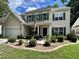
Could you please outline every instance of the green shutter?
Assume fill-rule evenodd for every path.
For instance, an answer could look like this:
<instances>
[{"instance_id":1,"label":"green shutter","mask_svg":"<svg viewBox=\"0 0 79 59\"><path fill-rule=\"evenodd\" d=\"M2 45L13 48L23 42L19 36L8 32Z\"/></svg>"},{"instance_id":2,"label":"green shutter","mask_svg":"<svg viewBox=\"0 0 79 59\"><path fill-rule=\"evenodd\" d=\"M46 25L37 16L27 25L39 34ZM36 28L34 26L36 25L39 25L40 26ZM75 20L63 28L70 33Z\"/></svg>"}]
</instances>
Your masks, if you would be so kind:
<instances>
[{"instance_id":1,"label":"green shutter","mask_svg":"<svg viewBox=\"0 0 79 59\"><path fill-rule=\"evenodd\" d=\"M63 13L63 18L65 21L65 13Z\"/></svg>"},{"instance_id":2,"label":"green shutter","mask_svg":"<svg viewBox=\"0 0 79 59\"><path fill-rule=\"evenodd\" d=\"M54 18L54 13L52 18L54 19L52 20L56 20Z\"/></svg>"},{"instance_id":3,"label":"green shutter","mask_svg":"<svg viewBox=\"0 0 79 59\"><path fill-rule=\"evenodd\" d=\"M54 27L52 27L52 37L54 34Z\"/></svg>"},{"instance_id":4,"label":"green shutter","mask_svg":"<svg viewBox=\"0 0 79 59\"><path fill-rule=\"evenodd\" d=\"M49 13L47 13L47 20L49 20Z\"/></svg>"},{"instance_id":5,"label":"green shutter","mask_svg":"<svg viewBox=\"0 0 79 59\"><path fill-rule=\"evenodd\" d=\"M64 37L66 34L66 27L64 27Z\"/></svg>"}]
</instances>

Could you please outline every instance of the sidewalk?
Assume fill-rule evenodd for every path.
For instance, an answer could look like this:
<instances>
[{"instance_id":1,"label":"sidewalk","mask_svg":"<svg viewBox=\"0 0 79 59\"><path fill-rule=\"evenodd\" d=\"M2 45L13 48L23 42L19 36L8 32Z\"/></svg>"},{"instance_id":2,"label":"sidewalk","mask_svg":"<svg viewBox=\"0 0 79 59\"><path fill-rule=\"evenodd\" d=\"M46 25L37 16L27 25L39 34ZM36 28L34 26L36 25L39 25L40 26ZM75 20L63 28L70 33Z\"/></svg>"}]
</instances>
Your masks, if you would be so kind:
<instances>
[{"instance_id":1,"label":"sidewalk","mask_svg":"<svg viewBox=\"0 0 79 59\"><path fill-rule=\"evenodd\" d=\"M0 44L5 44L3 43L7 42L7 39L0 39Z\"/></svg>"}]
</instances>

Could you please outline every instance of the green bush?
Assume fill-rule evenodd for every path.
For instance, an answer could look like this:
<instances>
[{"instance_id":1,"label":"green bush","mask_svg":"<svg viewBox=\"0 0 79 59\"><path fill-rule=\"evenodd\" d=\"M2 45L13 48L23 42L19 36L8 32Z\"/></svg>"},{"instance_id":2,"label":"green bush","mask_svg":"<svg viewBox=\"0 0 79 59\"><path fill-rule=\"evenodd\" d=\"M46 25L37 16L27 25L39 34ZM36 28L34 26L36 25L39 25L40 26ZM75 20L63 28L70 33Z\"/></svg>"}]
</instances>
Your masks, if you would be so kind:
<instances>
[{"instance_id":1,"label":"green bush","mask_svg":"<svg viewBox=\"0 0 79 59\"><path fill-rule=\"evenodd\" d=\"M64 36L64 39L67 40L67 37Z\"/></svg>"},{"instance_id":2,"label":"green bush","mask_svg":"<svg viewBox=\"0 0 79 59\"><path fill-rule=\"evenodd\" d=\"M74 38L74 34L70 34L72 33L68 34L67 35L67 40L71 40L72 38L73 36Z\"/></svg>"},{"instance_id":3,"label":"green bush","mask_svg":"<svg viewBox=\"0 0 79 59\"><path fill-rule=\"evenodd\" d=\"M47 40L49 39L49 35L43 37Z\"/></svg>"},{"instance_id":4,"label":"green bush","mask_svg":"<svg viewBox=\"0 0 79 59\"><path fill-rule=\"evenodd\" d=\"M67 40L70 40L72 42L76 42L77 40L77 39L76 35L70 33L70 34L67 35Z\"/></svg>"},{"instance_id":5,"label":"green bush","mask_svg":"<svg viewBox=\"0 0 79 59\"><path fill-rule=\"evenodd\" d=\"M41 36L43 35L36 35L33 37L37 40L44 38Z\"/></svg>"},{"instance_id":6,"label":"green bush","mask_svg":"<svg viewBox=\"0 0 79 59\"><path fill-rule=\"evenodd\" d=\"M8 42L12 43L16 42L16 38L10 38L9 37Z\"/></svg>"},{"instance_id":7,"label":"green bush","mask_svg":"<svg viewBox=\"0 0 79 59\"><path fill-rule=\"evenodd\" d=\"M36 46L36 39L31 39L29 42L29 47L33 47Z\"/></svg>"},{"instance_id":8,"label":"green bush","mask_svg":"<svg viewBox=\"0 0 79 59\"><path fill-rule=\"evenodd\" d=\"M77 36L77 39L79 39L79 36Z\"/></svg>"},{"instance_id":9,"label":"green bush","mask_svg":"<svg viewBox=\"0 0 79 59\"><path fill-rule=\"evenodd\" d=\"M52 36L51 38L51 42L54 42L55 44L56 40L56 36Z\"/></svg>"},{"instance_id":10,"label":"green bush","mask_svg":"<svg viewBox=\"0 0 79 59\"><path fill-rule=\"evenodd\" d=\"M19 44L17 45L22 45L23 44L23 40L22 39L18 41Z\"/></svg>"},{"instance_id":11,"label":"green bush","mask_svg":"<svg viewBox=\"0 0 79 59\"><path fill-rule=\"evenodd\" d=\"M21 35L19 35L18 34L17 39L23 39L25 38Z\"/></svg>"},{"instance_id":12,"label":"green bush","mask_svg":"<svg viewBox=\"0 0 79 59\"><path fill-rule=\"evenodd\" d=\"M63 36L59 36L57 37L58 41L59 42L63 42L64 40Z\"/></svg>"},{"instance_id":13,"label":"green bush","mask_svg":"<svg viewBox=\"0 0 79 59\"><path fill-rule=\"evenodd\" d=\"M44 46L50 46L51 43L50 40L46 40L44 44Z\"/></svg>"},{"instance_id":14,"label":"green bush","mask_svg":"<svg viewBox=\"0 0 79 59\"><path fill-rule=\"evenodd\" d=\"M71 42L77 42L77 37L72 37Z\"/></svg>"}]
</instances>

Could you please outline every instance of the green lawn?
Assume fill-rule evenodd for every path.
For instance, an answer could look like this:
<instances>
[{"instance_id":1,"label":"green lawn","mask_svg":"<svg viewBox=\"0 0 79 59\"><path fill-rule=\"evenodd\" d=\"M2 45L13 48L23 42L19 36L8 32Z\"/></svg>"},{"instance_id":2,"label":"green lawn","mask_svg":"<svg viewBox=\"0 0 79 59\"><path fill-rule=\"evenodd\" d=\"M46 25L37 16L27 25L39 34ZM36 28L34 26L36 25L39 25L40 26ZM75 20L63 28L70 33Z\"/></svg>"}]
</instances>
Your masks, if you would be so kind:
<instances>
[{"instance_id":1,"label":"green lawn","mask_svg":"<svg viewBox=\"0 0 79 59\"><path fill-rule=\"evenodd\" d=\"M0 59L79 59L79 44L75 44L77 45L66 46L62 48L59 49L59 50L51 52L39 52L27 50L17 49L12 48L4 45L0 45L0 53L2 49L3 50L4 48L4 50L3 54L0 55ZM3 56L5 57L2 57Z\"/></svg>"}]
</instances>

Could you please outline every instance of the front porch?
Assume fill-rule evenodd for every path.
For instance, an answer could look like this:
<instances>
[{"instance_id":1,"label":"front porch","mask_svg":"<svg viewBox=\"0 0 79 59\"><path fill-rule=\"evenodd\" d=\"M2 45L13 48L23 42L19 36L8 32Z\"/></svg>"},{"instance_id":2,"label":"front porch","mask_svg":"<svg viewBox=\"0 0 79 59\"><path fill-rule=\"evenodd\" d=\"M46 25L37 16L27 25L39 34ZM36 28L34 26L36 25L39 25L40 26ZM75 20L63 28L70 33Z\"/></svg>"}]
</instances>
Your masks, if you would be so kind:
<instances>
[{"instance_id":1,"label":"front porch","mask_svg":"<svg viewBox=\"0 0 79 59\"><path fill-rule=\"evenodd\" d=\"M26 28L26 35L36 35L47 36L47 35L51 36L52 34L52 27L51 26L47 24L48 25L39 25L35 26L33 25L29 26L25 26Z\"/></svg>"}]
</instances>

